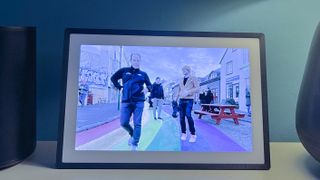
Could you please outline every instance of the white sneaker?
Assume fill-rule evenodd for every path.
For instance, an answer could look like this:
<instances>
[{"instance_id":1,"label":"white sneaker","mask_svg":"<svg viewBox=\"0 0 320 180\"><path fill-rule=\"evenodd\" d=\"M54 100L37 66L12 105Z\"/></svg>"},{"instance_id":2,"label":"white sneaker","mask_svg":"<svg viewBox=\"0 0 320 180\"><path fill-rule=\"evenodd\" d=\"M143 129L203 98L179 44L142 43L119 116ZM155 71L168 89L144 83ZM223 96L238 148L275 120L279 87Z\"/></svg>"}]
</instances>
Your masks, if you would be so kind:
<instances>
[{"instance_id":1,"label":"white sneaker","mask_svg":"<svg viewBox=\"0 0 320 180\"><path fill-rule=\"evenodd\" d=\"M131 151L137 151L137 147L138 148L136 145L132 145L131 147Z\"/></svg>"},{"instance_id":2,"label":"white sneaker","mask_svg":"<svg viewBox=\"0 0 320 180\"><path fill-rule=\"evenodd\" d=\"M130 137L128 141L128 146L131 146L134 140L133 137Z\"/></svg>"},{"instance_id":3,"label":"white sneaker","mask_svg":"<svg viewBox=\"0 0 320 180\"><path fill-rule=\"evenodd\" d=\"M192 143L196 142L196 135L191 135L190 139L189 140L190 143Z\"/></svg>"},{"instance_id":4,"label":"white sneaker","mask_svg":"<svg viewBox=\"0 0 320 180\"><path fill-rule=\"evenodd\" d=\"M181 139L183 141L185 141L187 138L187 134L183 133L182 132Z\"/></svg>"}]
</instances>

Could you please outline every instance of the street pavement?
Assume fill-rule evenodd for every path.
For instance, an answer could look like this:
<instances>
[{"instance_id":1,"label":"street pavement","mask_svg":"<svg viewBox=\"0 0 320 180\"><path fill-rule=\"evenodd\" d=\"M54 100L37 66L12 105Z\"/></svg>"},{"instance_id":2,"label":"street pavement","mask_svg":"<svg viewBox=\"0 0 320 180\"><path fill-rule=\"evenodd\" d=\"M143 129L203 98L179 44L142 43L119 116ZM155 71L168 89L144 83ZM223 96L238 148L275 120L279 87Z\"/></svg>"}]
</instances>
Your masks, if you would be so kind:
<instances>
[{"instance_id":1,"label":"street pavement","mask_svg":"<svg viewBox=\"0 0 320 180\"><path fill-rule=\"evenodd\" d=\"M181 151L204 152L243 152L252 150L252 137L251 118L246 116L245 120L240 120L240 125L235 125L232 120L223 120L220 125L216 125L214 121L209 117L204 117L198 120L196 115L194 115L195 127L196 127L197 141L194 143L180 140L180 127L179 118L175 118L171 117L172 107L164 104L162 114L163 120L154 120L153 118L152 111L146 102L143 114L142 125L142 131L140 140L138 150L143 151ZM127 144L129 137L128 133L120 126L118 111L112 106L101 106L101 105L88 110L86 115L84 110L81 119L88 119L87 122L82 124L82 126L93 127L86 130L78 131L76 138L76 150L121 150L126 151L131 149ZM101 123L101 125L96 126L88 125L90 120L95 123ZM112 111L101 112L97 113L97 111L101 111L101 109L107 110L108 109ZM107 118L110 112L112 118ZM99 118L103 118L103 124ZM191 136L188 132L188 138Z\"/></svg>"},{"instance_id":2,"label":"street pavement","mask_svg":"<svg viewBox=\"0 0 320 180\"><path fill-rule=\"evenodd\" d=\"M103 104L87 105L82 107L78 107L77 110L77 120L76 131L79 132L90 129L96 127L97 127L108 122L110 122L115 119L120 117L120 110L119 112L117 103L106 103L108 104Z\"/></svg>"}]
</instances>

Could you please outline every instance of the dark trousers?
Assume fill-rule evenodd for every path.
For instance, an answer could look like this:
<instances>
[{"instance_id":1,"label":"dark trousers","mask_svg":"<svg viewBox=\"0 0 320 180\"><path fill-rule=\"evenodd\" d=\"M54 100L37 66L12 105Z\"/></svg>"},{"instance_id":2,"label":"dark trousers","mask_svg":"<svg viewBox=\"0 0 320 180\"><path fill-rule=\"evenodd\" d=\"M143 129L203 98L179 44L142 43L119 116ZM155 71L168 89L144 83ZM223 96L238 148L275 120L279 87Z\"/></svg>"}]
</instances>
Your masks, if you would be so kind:
<instances>
[{"instance_id":1,"label":"dark trousers","mask_svg":"<svg viewBox=\"0 0 320 180\"><path fill-rule=\"evenodd\" d=\"M177 112L178 114L179 109L177 101L172 101L172 107L173 111L172 115L173 117L177 117Z\"/></svg>"},{"instance_id":2,"label":"dark trousers","mask_svg":"<svg viewBox=\"0 0 320 180\"><path fill-rule=\"evenodd\" d=\"M138 145L141 133L141 127L142 115L144 106L144 102L133 102L131 103L122 103L121 106L120 122L122 127L129 133L129 135L133 137L133 141L132 144L137 146ZM129 124L130 118L133 113L133 120L134 128Z\"/></svg>"},{"instance_id":3,"label":"dark trousers","mask_svg":"<svg viewBox=\"0 0 320 180\"><path fill-rule=\"evenodd\" d=\"M182 133L186 133L186 126L185 117L187 118L189 127L189 130L192 135L195 135L195 130L194 123L193 119L191 115L191 111L193 106L193 99L180 99L179 103L180 115L180 121L181 131Z\"/></svg>"}]
</instances>

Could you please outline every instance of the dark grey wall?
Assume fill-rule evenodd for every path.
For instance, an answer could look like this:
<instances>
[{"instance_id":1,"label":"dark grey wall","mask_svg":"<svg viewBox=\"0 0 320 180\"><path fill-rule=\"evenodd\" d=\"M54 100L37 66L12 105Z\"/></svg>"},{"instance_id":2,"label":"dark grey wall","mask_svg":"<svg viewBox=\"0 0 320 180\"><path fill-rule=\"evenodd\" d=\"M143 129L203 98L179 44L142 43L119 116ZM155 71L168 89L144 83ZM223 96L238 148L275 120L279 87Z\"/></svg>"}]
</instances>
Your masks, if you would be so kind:
<instances>
[{"instance_id":1,"label":"dark grey wall","mask_svg":"<svg viewBox=\"0 0 320 180\"><path fill-rule=\"evenodd\" d=\"M63 35L65 27L123 29L194 31L217 31L240 32L263 32L266 36L269 107L270 135L272 141L297 141L294 123L295 107L299 88L313 32L320 18L320 0L310 0L306 2L298 0L205 0L198 1L184 0L161 0L157 1L147 0L134 1L126 0L89 0L65 1L60 0L52 1L34 0L26 1L13 0L0 3L0 25L37 26L37 84L37 124L38 140L56 140L60 97L60 85L62 58Z\"/></svg>"}]
</instances>

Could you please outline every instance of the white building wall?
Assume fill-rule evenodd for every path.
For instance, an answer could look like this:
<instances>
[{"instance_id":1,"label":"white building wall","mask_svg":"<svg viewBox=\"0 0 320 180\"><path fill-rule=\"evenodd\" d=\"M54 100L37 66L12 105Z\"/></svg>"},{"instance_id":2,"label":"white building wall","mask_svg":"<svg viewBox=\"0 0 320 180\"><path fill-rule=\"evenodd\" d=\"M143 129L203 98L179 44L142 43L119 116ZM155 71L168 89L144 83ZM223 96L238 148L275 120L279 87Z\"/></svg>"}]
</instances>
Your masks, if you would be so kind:
<instances>
[{"instance_id":1,"label":"white building wall","mask_svg":"<svg viewBox=\"0 0 320 180\"><path fill-rule=\"evenodd\" d=\"M220 102L224 100L226 100L226 61L227 63L226 57L229 52L229 49L226 49L226 54L223 58L220 63L221 67L220 82L221 83L220 86Z\"/></svg>"},{"instance_id":2,"label":"white building wall","mask_svg":"<svg viewBox=\"0 0 320 180\"><path fill-rule=\"evenodd\" d=\"M248 85L249 87L248 79L250 79L249 69L248 50L246 49L242 49L228 48L226 53L224 57L220 63L221 65L221 83L220 88L221 86L221 100L226 100L227 98L227 83L232 83L233 87L233 99L237 102L239 103L239 109L243 111L246 111L247 107L246 106L245 90ZM232 62L232 73L228 74L227 73L227 63L230 63L228 62ZM236 87L237 83L239 86L239 95L237 99L236 97Z\"/></svg>"},{"instance_id":3,"label":"white building wall","mask_svg":"<svg viewBox=\"0 0 320 180\"><path fill-rule=\"evenodd\" d=\"M250 85L250 73L249 60L249 56L248 49L241 49L242 53L242 62L240 66L240 72L241 70L240 77L240 85L241 83L240 90L240 95L239 104L239 108L244 111L247 111L246 100L246 90L247 86L249 89Z\"/></svg>"}]
</instances>

